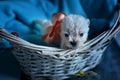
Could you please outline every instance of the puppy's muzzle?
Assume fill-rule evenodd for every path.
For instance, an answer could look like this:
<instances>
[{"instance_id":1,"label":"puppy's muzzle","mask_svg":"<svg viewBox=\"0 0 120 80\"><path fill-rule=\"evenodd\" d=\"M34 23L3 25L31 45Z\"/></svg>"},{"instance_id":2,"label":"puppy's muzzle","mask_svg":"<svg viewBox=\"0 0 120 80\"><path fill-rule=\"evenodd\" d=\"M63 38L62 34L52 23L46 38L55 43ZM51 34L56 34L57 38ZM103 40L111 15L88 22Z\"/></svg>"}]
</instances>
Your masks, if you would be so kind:
<instances>
[{"instance_id":1,"label":"puppy's muzzle","mask_svg":"<svg viewBox=\"0 0 120 80\"><path fill-rule=\"evenodd\" d=\"M72 46L76 46L77 44L77 42L73 40L74 41L70 41L70 43Z\"/></svg>"}]
</instances>

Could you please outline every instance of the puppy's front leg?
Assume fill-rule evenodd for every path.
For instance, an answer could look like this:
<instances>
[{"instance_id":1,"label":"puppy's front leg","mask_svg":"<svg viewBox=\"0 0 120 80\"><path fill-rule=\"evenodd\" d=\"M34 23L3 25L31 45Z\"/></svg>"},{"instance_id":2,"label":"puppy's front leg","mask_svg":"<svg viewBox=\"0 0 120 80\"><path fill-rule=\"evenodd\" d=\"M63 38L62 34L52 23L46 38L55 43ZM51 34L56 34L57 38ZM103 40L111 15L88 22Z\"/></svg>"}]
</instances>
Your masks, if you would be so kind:
<instances>
[{"instance_id":1,"label":"puppy's front leg","mask_svg":"<svg viewBox=\"0 0 120 80\"><path fill-rule=\"evenodd\" d=\"M61 41L60 47L63 49L69 49L66 45L64 41Z\"/></svg>"},{"instance_id":2,"label":"puppy's front leg","mask_svg":"<svg viewBox=\"0 0 120 80\"><path fill-rule=\"evenodd\" d=\"M60 46L63 50L65 48L64 43L62 40Z\"/></svg>"}]
</instances>

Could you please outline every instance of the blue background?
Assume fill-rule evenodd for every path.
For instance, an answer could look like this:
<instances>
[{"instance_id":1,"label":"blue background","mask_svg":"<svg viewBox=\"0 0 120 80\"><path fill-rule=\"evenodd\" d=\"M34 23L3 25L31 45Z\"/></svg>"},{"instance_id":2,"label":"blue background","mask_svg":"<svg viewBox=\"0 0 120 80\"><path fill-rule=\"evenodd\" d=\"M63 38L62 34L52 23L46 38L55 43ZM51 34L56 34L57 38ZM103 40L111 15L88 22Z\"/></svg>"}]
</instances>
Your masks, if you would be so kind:
<instances>
[{"instance_id":1,"label":"blue background","mask_svg":"<svg viewBox=\"0 0 120 80\"><path fill-rule=\"evenodd\" d=\"M117 0L71 0L1 0L0 3L0 27L4 28L5 29L9 32L13 32L14 31L18 33L19 33L20 37L30 42L38 44L42 44L40 40L41 32L41 26L37 24L34 23L35 20L42 20L46 19L50 20L52 14L60 11L64 12L68 15L71 14L75 14L82 15L85 17L89 18L91 23L90 24L90 29L89 36L96 35L105 30L110 28L114 24L115 8L116 4L117 6ZM118 76L120 73L120 64L118 63L120 60L119 58L120 54L120 34L116 34L118 35L115 37L113 42L112 42L104 53L103 59L101 62L94 70L96 72L100 75L99 78L85 78L85 80L120 80L120 77ZM19 80L20 78L21 73L19 65L17 61L12 54L11 51L9 43L5 40L0 40L0 80ZM74 79L79 80L79 78L74 78ZM71 79L72 80L73 80L73 78Z\"/></svg>"}]
</instances>

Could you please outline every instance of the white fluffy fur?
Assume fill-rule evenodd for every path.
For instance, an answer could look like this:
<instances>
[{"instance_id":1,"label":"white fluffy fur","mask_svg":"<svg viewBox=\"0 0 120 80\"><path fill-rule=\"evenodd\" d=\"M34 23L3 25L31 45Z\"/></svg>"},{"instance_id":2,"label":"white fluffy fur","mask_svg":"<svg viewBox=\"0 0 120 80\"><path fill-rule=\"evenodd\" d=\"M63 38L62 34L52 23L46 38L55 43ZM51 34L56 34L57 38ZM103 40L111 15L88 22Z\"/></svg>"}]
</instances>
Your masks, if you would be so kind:
<instances>
[{"instance_id":1,"label":"white fluffy fur","mask_svg":"<svg viewBox=\"0 0 120 80\"><path fill-rule=\"evenodd\" d=\"M83 46L85 41L86 41L88 36L89 26L90 22L89 19L84 18L83 16L77 15L70 15L66 16L62 21L61 26L61 48L67 48L67 49L71 48L76 49L74 48L82 47ZM76 45L72 46L70 42L72 42L72 41L76 42ZM83 32L83 36L80 36L80 34L82 34ZM67 38L65 35L66 33L68 36Z\"/></svg>"},{"instance_id":2,"label":"white fluffy fur","mask_svg":"<svg viewBox=\"0 0 120 80\"><path fill-rule=\"evenodd\" d=\"M61 25L61 35L60 33L61 37L61 44L60 42L61 48L68 49L75 49L79 47L82 47L83 46L85 41L86 41L88 36L89 26L90 22L88 18L87 20L85 17L78 15L74 15L72 14L67 16L62 20ZM52 25L52 23L46 20L42 20L44 21L35 21L38 23L43 27L43 32L44 34L45 29L50 26ZM73 40L77 43L76 44L75 46L71 45L70 41L71 43ZM67 37L65 37L65 33L66 34L70 35ZM81 38L80 34L83 33L83 35Z\"/></svg>"},{"instance_id":3,"label":"white fluffy fur","mask_svg":"<svg viewBox=\"0 0 120 80\"><path fill-rule=\"evenodd\" d=\"M42 35L45 34L46 29L50 26L52 26L52 23L50 21L46 20L36 20L33 22L40 24L42 27Z\"/></svg>"}]
</instances>

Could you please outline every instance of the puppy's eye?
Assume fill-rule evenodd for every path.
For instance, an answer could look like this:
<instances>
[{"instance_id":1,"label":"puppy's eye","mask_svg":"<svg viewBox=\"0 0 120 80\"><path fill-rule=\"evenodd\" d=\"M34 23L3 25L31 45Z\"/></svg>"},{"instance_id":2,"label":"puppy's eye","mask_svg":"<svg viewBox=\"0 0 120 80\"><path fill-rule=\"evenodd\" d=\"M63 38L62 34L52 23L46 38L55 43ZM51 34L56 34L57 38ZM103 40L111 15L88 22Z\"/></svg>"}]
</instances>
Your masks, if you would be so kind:
<instances>
[{"instance_id":1,"label":"puppy's eye","mask_svg":"<svg viewBox=\"0 0 120 80\"><path fill-rule=\"evenodd\" d=\"M80 35L81 38L83 35L83 33L78 34Z\"/></svg>"},{"instance_id":2,"label":"puppy's eye","mask_svg":"<svg viewBox=\"0 0 120 80\"><path fill-rule=\"evenodd\" d=\"M67 33L65 33L65 37L68 37L70 35Z\"/></svg>"}]
</instances>

